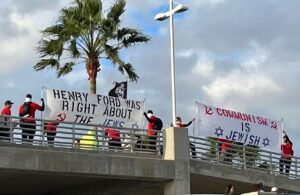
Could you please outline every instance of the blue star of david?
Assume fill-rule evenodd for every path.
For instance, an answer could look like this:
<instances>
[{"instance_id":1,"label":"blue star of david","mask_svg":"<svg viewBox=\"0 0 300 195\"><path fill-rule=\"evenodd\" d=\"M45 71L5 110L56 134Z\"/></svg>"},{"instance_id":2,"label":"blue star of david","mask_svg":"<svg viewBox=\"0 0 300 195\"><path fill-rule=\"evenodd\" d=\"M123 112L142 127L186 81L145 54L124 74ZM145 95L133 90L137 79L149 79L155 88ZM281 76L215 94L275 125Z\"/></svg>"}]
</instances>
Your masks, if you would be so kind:
<instances>
[{"instance_id":1,"label":"blue star of david","mask_svg":"<svg viewBox=\"0 0 300 195\"><path fill-rule=\"evenodd\" d=\"M264 146L265 147L269 145L270 141L267 137L263 139L263 143L262 143Z\"/></svg>"},{"instance_id":2,"label":"blue star of david","mask_svg":"<svg viewBox=\"0 0 300 195\"><path fill-rule=\"evenodd\" d=\"M225 130L221 129L221 127L219 127L214 130L216 130L215 133L217 136L218 137L223 135L223 131Z\"/></svg>"},{"instance_id":3,"label":"blue star of david","mask_svg":"<svg viewBox=\"0 0 300 195\"><path fill-rule=\"evenodd\" d=\"M137 122L133 124L132 125L133 130L134 129L138 129L139 128L139 124L138 126Z\"/></svg>"}]
</instances>

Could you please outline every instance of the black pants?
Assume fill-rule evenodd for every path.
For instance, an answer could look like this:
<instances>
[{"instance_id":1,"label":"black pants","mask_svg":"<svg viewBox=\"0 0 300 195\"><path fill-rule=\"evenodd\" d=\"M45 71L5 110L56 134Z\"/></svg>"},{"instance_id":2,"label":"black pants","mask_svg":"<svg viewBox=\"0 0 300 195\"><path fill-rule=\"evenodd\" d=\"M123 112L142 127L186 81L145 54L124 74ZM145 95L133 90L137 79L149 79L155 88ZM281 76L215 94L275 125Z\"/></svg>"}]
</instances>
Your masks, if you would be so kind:
<instances>
[{"instance_id":1,"label":"black pants","mask_svg":"<svg viewBox=\"0 0 300 195\"><path fill-rule=\"evenodd\" d=\"M121 143L121 141L119 140L114 140L110 139L108 143L109 147L109 149L116 149L120 150L122 148Z\"/></svg>"},{"instance_id":2,"label":"black pants","mask_svg":"<svg viewBox=\"0 0 300 195\"><path fill-rule=\"evenodd\" d=\"M194 144L190 142L190 149L192 156L192 158L196 158L196 149Z\"/></svg>"},{"instance_id":3,"label":"black pants","mask_svg":"<svg viewBox=\"0 0 300 195\"><path fill-rule=\"evenodd\" d=\"M33 140L36 130L36 124L34 123L22 123L24 124L20 124L20 126L22 130L22 142L24 141L33 142Z\"/></svg>"},{"instance_id":4,"label":"black pants","mask_svg":"<svg viewBox=\"0 0 300 195\"><path fill-rule=\"evenodd\" d=\"M149 149L152 150L156 150L157 136L158 135L150 135L148 136L149 142Z\"/></svg>"},{"instance_id":5,"label":"black pants","mask_svg":"<svg viewBox=\"0 0 300 195\"><path fill-rule=\"evenodd\" d=\"M282 158L281 156L280 161L280 173L283 173L284 172L284 168L285 169L285 173L288 175L289 175L290 167L292 160L291 162L291 158ZM285 166L285 168L283 167Z\"/></svg>"},{"instance_id":6,"label":"black pants","mask_svg":"<svg viewBox=\"0 0 300 195\"><path fill-rule=\"evenodd\" d=\"M54 145L55 135L56 137L56 131L46 131L46 135L47 139L49 145Z\"/></svg>"},{"instance_id":7,"label":"black pants","mask_svg":"<svg viewBox=\"0 0 300 195\"><path fill-rule=\"evenodd\" d=\"M8 128L2 127L4 128L0 128L0 140L10 140L10 128Z\"/></svg>"}]
</instances>

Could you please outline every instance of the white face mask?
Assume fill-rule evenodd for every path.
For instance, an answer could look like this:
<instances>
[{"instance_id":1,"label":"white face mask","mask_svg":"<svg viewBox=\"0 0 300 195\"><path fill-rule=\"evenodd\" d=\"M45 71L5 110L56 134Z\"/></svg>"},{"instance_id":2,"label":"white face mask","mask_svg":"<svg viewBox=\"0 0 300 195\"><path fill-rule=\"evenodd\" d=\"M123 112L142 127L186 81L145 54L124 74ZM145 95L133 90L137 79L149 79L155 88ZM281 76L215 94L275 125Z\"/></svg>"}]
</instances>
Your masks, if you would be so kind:
<instances>
[{"instance_id":1,"label":"white face mask","mask_svg":"<svg viewBox=\"0 0 300 195\"><path fill-rule=\"evenodd\" d=\"M154 114L149 113L147 113L148 118L149 118Z\"/></svg>"},{"instance_id":2,"label":"white face mask","mask_svg":"<svg viewBox=\"0 0 300 195\"><path fill-rule=\"evenodd\" d=\"M25 102L31 102L32 101L31 98L27 98L26 97Z\"/></svg>"}]
</instances>

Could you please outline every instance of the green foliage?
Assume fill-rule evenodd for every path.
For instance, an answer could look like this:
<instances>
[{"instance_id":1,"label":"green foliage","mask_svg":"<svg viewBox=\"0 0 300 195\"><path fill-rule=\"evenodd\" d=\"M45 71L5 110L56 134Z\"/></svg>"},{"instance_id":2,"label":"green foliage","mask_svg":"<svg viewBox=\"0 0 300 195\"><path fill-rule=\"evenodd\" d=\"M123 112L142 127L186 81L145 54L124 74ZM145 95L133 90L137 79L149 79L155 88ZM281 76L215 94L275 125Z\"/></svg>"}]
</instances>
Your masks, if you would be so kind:
<instances>
[{"instance_id":1,"label":"green foliage","mask_svg":"<svg viewBox=\"0 0 300 195\"><path fill-rule=\"evenodd\" d=\"M203 154L203 158L206 159L215 159L217 156L218 149L217 146L217 138L212 137L208 137L206 145L207 143L208 147L208 151L207 152Z\"/></svg>"},{"instance_id":2,"label":"green foliage","mask_svg":"<svg viewBox=\"0 0 300 195\"><path fill-rule=\"evenodd\" d=\"M247 167L255 167L260 158L260 152L258 147L256 146L245 146L240 143L236 142L233 142L230 149L227 151L228 155L228 158L234 166L242 167L246 168ZM207 143L208 148L206 153L204 154L203 155L203 159L211 159L209 160L216 159L218 156L219 148L217 148L222 146L218 146L218 142L217 138L210 137L207 139ZM223 160L222 157L219 157L219 160Z\"/></svg>"},{"instance_id":3,"label":"green foliage","mask_svg":"<svg viewBox=\"0 0 300 195\"><path fill-rule=\"evenodd\" d=\"M234 143L233 149L235 149L233 153L239 160L245 163L242 165L248 168L251 167L255 167L257 162L260 159L260 155L258 146L253 146L247 145L249 146L243 146L242 144L238 143Z\"/></svg>"},{"instance_id":4,"label":"green foliage","mask_svg":"<svg viewBox=\"0 0 300 195\"><path fill-rule=\"evenodd\" d=\"M137 81L139 77L135 72L132 64L124 62L119 55L122 48L127 48L135 45L139 43L146 43L151 39L138 30L126 27L121 27L121 22L120 17L125 11L126 0L117 0L115 4L109 9L107 15L103 14L101 0L74 0L70 7L62 8L57 23L41 31L43 36L38 44L37 51L40 56L39 60L34 66L34 70L39 71L48 68L56 69L58 78L71 72L76 65L82 65L84 61L90 79L92 76L94 81L97 76L97 72L100 71L100 59L103 58L111 60L113 64L118 66L118 70L123 74L126 73L131 81ZM89 65L88 62L94 62Z\"/></svg>"}]
</instances>

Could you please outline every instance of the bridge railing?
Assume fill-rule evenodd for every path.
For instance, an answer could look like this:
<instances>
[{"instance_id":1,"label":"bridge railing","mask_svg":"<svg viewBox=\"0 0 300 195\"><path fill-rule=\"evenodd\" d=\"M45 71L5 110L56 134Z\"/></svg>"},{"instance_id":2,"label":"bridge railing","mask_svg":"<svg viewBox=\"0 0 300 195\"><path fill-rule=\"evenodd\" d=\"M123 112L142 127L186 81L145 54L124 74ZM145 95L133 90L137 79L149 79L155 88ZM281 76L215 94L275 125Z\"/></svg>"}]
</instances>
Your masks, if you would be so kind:
<instances>
[{"instance_id":1,"label":"bridge railing","mask_svg":"<svg viewBox=\"0 0 300 195\"><path fill-rule=\"evenodd\" d=\"M162 156L162 146L163 144L162 131L153 131L157 134L152 136L147 136L147 130L143 129L106 127L98 124L84 124L65 122L50 121L38 119L35 119L35 124L24 122L23 117L5 116L0 116L0 142L7 142L17 144L30 144L36 146L44 147L65 148L82 150L111 151L129 153L143 153L149 155ZM113 128L113 131L108 130Z\"/></svg>"},{"instance_id":2,"label":"bridge railing","mask_svg":"<svg viewBox=\"0 0 300 195\"><path fill-rule=\"evenodd\" d=\"M67 148L77 150L112 151L126 153L141 153L149 155L162 157L163 136L161 131L154 131L158 134L154 136L147 136L147 130L130 128L113 128L120 135L119 139L113 139L107 135L107 127L97 124L82 124L66 122L60 122L58 126L48 126L48 129L54 128L50 131L47 131L47 123L56 123L56 121L50 121L35 119L35 130L30 126L23 126L27 124L19 117L0 116L0 142L8 142L14 144L29 144L42 147ZM280 153L273 152L253 147L243 145L236 143L225 143L229 146L222 151L222 146L223 142L213 138L190 137L191 158L198 160L207 161L212 163L221 164L239 169L252 169L267 172L271 174L287 176L299 179L300 161L299 157L293 156L290 161L282 158ZM286 166L290 164L290 167ZM281 162L283 160L286 162Z\"/></svg>"},{"instance_id":3,"label":"bridge railing","mask_svg":"<svg viewBox=\"0 0 300 195\"><path fill-rule=\"evenodd\" d=\"M253 146L248 146L237 143L228 142L224 142L220 141L215 138L208 138L196 137L190 136L190 143L191 153L190 158L197 160L206 161L217 164L221 164L233 167L239 169L250 169L257 170L269 173L274 175L278 175L287 176L291 178L300 178L299 169L300 171L300 157L292 156L290 160L282 158L282 154L261 149L257 147Z\"/></svg>"}]
</instances>

